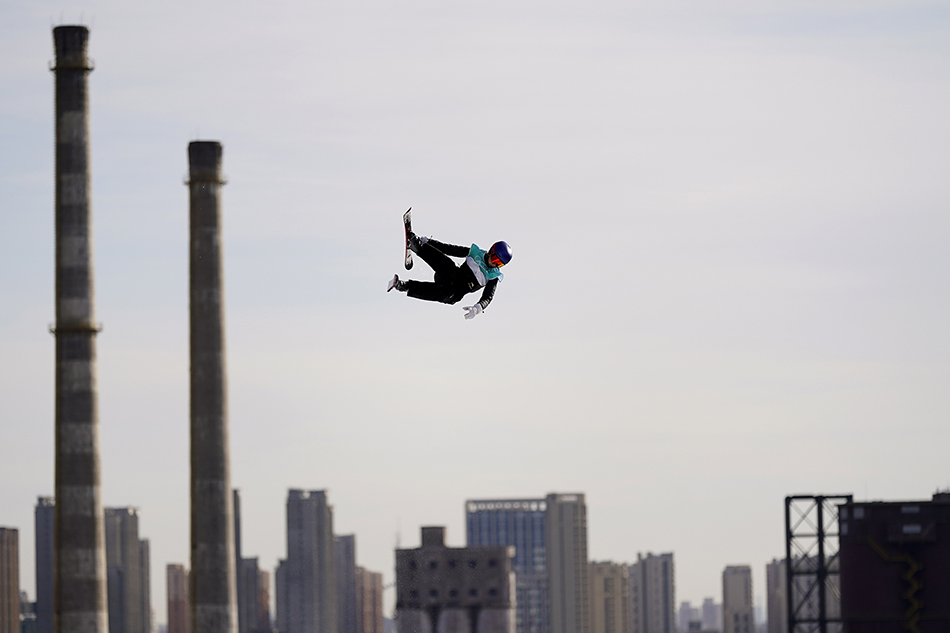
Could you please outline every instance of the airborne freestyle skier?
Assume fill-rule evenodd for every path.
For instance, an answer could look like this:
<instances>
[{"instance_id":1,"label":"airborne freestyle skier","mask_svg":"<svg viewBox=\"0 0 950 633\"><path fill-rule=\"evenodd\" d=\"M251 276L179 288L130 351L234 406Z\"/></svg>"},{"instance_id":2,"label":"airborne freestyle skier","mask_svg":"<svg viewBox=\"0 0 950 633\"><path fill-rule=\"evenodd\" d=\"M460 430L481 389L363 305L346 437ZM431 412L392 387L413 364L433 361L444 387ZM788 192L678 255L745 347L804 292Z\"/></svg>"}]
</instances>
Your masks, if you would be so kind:
<instances>
[{"instance_id":1,"label":"airborne freestyle skier","mask_svg":"<svg viewBox=\"0 0 950 633\"><path fill-rule=\"evenodd\" d=\"M472 306L463 307L466 319L471 319L484 311L492 300L497 285L503 278L500 268L511 260L511 250L506 242L498 241L486 252L474 244L468 247L443 243L431 238L421 237L412 232L409 223L409 211L405 216L407 252L406 265L407 269L412 266L411 253L415 253L435 271L433 283L411 280L400 280L396 274L388 283L387 292L394 289L414 298L451 304L461 301L465 295L483 288L480 300ZM465 258L458 266L450 257Z\"/></svg>"}]
</instances>

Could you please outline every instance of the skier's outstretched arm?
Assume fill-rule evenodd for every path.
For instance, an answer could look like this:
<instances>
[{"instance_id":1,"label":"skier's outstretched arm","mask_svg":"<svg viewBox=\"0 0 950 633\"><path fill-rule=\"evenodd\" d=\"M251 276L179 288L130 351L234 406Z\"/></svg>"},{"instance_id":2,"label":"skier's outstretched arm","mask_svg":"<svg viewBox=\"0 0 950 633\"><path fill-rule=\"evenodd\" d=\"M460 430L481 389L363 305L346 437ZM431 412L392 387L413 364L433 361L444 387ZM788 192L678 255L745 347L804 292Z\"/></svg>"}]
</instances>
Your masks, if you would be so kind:
<instances>
[{"instance_id":1,"label":"skier's outstretched arm","mask_svg":"<svg viewBox=\"0 0 950 633\"><path fill-rule=\"evenodd\" d=\"M488 281L485 286L482 293L481 298L474 306L464 307L466 319L472 319L486 309L492 300L499 280L496 278Z\"/></svg>"}]
</instances>

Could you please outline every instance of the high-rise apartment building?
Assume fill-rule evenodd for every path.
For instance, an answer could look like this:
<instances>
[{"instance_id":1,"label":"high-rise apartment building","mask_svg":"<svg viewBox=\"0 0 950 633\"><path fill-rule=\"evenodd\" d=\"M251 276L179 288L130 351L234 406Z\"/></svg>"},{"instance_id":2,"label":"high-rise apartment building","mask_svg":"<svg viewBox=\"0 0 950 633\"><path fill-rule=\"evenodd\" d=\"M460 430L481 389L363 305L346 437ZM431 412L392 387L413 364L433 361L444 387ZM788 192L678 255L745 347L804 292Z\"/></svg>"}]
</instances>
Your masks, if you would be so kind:
<instances>
[{"instance_id":1,"label":"high-rise apartment building","mask_svg":"<svg viewBox=\"0 0 950 633\"><path fill-rule=\"evenodd\" d=\"M257 595L258 607L257 615L258 619L258 623L256 633L262 632L272 633L273 629L270 606L270 573L264 570L258 570L258 591Z\"/></svg>"},{"instance_id":2,"label":"high-rise apartment building","mask_svg":"<svg viewBox=\"0 0 950 633\"><path fill-rule=\"evenodd\" d=\"M630 592L628 580L628 569L626 565L609 562L591 562L588 570L589 584L589 606L591 618L590 633L632 633L630 618Z\"/></svg>"},{"instance_id":3,"label":"high-rise apartment building","mask_svg":"<svg viewBox=\"0 0 950 633\"><path fill-rule=\"evenodd\" d=\"M787 584L785 559L775 559L766 565L766 585L767 593L766 597L768 633L788 633Z\"/></svg>"},{"instance_id":4,"label":"high-rise apartment building","mask_svg":"<svg viewBox=\"0 0 950 633\"><path fill-rule=\"evenodd\" d=\"M514 577L511 564L514 548L507 546L488 546L457 548L445 547L443 527L423 527L421 548L396 550L396 595L397 629L403 633L514 633Z\"/></svg>"},{"instance_id":5,"label":"high-rise apartment building","mask_svg":"<svg viewBox=\"0 0 950 633\"><path fill-rule=\"evenodd\" d=\"M35 542L36 612L36 633L53 633L53 618L54 560L55 549L54 537L55 505L52 497L38 497L37 504L35 508Z\"/></svg>"},{"instance_id":6,"label":"high-rise apartment building","mask_svg":"<svg viewBox=\"0 0 950 633\"><path fill-rule=\"evenodd\" d=\"M339 633L357 633L357 598L356 575L356 544L355 535L334 536L336 586L338 627Z\"/></svg>"},{"instance_id":7,"label":"high-rise apartment building","mask_svg":"<svg viewBox=\"0 0 950 633\"><path fill-rule=\"evenodd\" d=\"M516 633L588 633L590 624L588 599L586 506L583 494L550 494L543 498L525 499L471 500L466 502L467 542L469 546L515 546L513 566L516 577Z\"/></svg>"},{"instance_id":8,"label":"high-rise apartment building","mask_svg":"<svg viewBox=\"0 0 950 633\"><path fill-rule=\"evenodd\" d=\"M246 604L248 600L244 592L248 579L242 577L244 567L242 559L241 518L241 497L239 489L232 489L233 530L234 538L235 572L237 611L238 622L237 627L238 633L249 633L249 623L246 618L248 612L254 610L254 606ZM252 582L256 583L256 575Z\"/></svg>"},{"instance_id":9,"label":"high-rise apartment building","mask_svg":"<svg viewBox=\"0 0 950 633\"><path fill-rule=\"evenodd\" d=\"M713 598L705 597L701 608L702 614L702 630L707 631L721 631L723 618L722 613L722 604L714 602Z\"/></svg>"},{"instance_id":10,"label":"high-rise apartment building","mask_svg":"<svg viewBox=\"0 0 950 633\"><path fill-rule=\"evenodd\" d=\"M384 633L383 596L383 577L381 573L372 572L358 566L356 570L357 628L357 633Z\"/></svg>"},{"instance_id":11,"label":"high-rise apartment building","mask_svg":"<svg viewBox=\"0 0 950 633\"><path fill-rule=\"evenodd\" d=\"M142 577L142 609L144 620L145 632L152 633L154 629L154 616L150 596L151 596L150 585L151 576L150 573L150 542L147 538L140 541L140 566Z\"/></svg>"},{"instance_id":12,"label":"high-rise apartment building","mask_svg":"<svg viewBox=\"0 0 950 633\"><path fill-rule=\"evenodd\" d=\"M546 557L545 522L547 503L543 498L531 499L485 500L471 500L466 502L467 545L471 547L488 546L513 546L516 552L512 563L516 578L516 633L550 633L550 614Z\"/></svg>"},{"instance_id":13,"label":"high-rise apartment building","mask_svg":"<svg viewBox=\"0 0 950 633\"><path fill-rule=\"evenodd\" d=\"M189 575L188 570L181 564L167 564L166 569L167 619L167 633L190 633Z\"/></svg>"},{"instance_id":14,"label":"high-rise apartment building","mask_svg":"<svg viewBox=\"0 0 950 633\"><path fill-rule=\"evenodd\" d=\"M19 554L18 530L13 528L0 527L0 633L19 633L20 622Z\"/></svg>"},{"instance_id":15,"label":"high-rise apartment building","mask_svg":"<svg viewBox=\"0 0 950 633\"><path fill-rule=\"evenodd\" d=\"M287 571L288 567L286 559L280 559L275 570L275 618L274 625L276 630L280 633L287 633L289 629L288 618L288 607L284 606L288 598L288 593L286 581Z\"/></svg>"},{"instance_id":16,"label":"high-rise apartment building","mask_svg":"<svg viewBox=\"0 0 950 633\"><path fill-rule=\"evenodd\" d=\"M109 633L151 633L151 608L149 590L148 541L140 540L137 508L105 508L105 529Z\"/></svg>"},{"instance_id":17,"label":"high-rise apartment building","mask_svg":"<svg viewBox=\"0 0 950 633\"><path fill-rule=\"evenodd\" d=\"M723 597L723 633L755 633L751 568L747 565L726 567L722 575Z\"/></svg>"},{"instance_id":18,"label":"high-rise apartment building","mask_svg":"<svg viewBox=\"0 0 950 633\"><path fill-rule=\"evenodd\" d=\"M258 557L252 558L242 558L237 574L239 586L239 607L241 612L239 616L239 623L246 629L246 633L264 633L270 631L269 588L268 590L269 576L268 572L260 571Z\"/></svg>"},{"instance_id":19,"label":"high-rise apartment building","mask_svg":"<svg viewBox=\"0 0 950 633\"><path fill-rule=\"evenodd\" d=\"M242 542L241 495L239 489L234 489L232 493L233 525L235 552L235 566L238 633L262 633L271 631L269 597L269 573L260 570L258 558L243 558Z\"/></svg>"},{"instance_id":20,"label":"high-rise apartment building","mask_svg":"<svg viewBox=\"0 0 950 633\"><path fill-rule=\"evenodd\" d=\"M584 494L549 494L546 498L545 532L550 612L550 633L589 633L587 533L586 505Z\"/></svg>"},{"instance_id":21,"label":"high-rise apartment building","mask_svg":"<svg viewBox=\"0 0 950 633\"><path fill-rule=\"evenodd\" d=\"M277 572L277 624L281 633L337 633L335 562L332 507L328 503L326 491L314 491L290 490L287 503L287 558L280 562Z\"/></svg>"},{"instance_id":22,"label":"high-rise apartment building","mask_svg":"<svg viewBox=\"0 0 950 633\"><path fill-rule=\"evenodd\" d=\"M702 629L702 617L700 608L692 606L691 602L687 601L682 601L680 605L677 616L677 630L681 633L687 633L693 623L700 623L692 626L696 628Z\"/></svg>"},{"instance_id":23,"label":"high-rise apartment building","mask_svg":"<svg viewBox=\"0 0 950 633\"><path fill-rule=\"evenodd\" d=\"M631 619L634 633L675 633L675 575L673 553L665 553L657 555L649 553L645 556L638 553L638 561L630 565L628 573L631 597Z\"/></svg>"}]
</instances>

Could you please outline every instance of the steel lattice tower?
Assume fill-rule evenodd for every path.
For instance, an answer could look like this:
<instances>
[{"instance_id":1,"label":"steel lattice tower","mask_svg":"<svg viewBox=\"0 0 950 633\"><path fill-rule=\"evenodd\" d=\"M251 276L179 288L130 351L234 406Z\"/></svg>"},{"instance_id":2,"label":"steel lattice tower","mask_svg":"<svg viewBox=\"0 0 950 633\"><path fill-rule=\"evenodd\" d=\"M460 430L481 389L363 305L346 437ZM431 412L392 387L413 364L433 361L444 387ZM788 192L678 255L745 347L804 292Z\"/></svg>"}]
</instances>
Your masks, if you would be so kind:
<instances>
[{"instance_id":1,"label":"steel lattice tower","mask_svg":"<svg viewBox=\"0 0 950 633\"><path fill-rule=\"evenodd\" d=\"M840 603L840 572L838 536L839 532L838 504L851 503L852 495L798 495L785 498L786 553L786 583L788 614L788 633L842 633L842 626Z\"/></svg>"}]
</instances>

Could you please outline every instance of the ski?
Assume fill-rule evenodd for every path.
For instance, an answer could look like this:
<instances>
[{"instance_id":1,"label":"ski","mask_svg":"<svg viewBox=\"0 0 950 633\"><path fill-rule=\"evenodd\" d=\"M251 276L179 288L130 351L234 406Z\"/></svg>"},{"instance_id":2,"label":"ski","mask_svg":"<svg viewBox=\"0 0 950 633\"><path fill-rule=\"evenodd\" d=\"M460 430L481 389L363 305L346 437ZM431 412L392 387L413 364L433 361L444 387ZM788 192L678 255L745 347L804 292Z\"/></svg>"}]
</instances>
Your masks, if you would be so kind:
<instances>
[{"instance_id":1,"label":"ski","mask_svg":"<svg viewBox=\"0 0 950 633\"><path fill-rule=\"evenodd\" d=\"M405 233L405 267L407 271L413 267L413 258L409 243L409 236L411 232L411 207L403 214L403 218Z\"/></svg>"}]
</instances>

